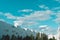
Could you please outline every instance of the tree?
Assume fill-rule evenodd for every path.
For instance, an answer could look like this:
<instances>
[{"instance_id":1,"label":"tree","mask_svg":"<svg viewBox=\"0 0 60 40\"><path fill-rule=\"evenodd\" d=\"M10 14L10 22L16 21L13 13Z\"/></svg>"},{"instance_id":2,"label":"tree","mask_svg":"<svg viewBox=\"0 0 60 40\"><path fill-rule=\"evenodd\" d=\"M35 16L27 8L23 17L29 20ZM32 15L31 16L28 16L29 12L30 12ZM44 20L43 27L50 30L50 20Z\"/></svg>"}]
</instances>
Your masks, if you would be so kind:
<instances>
[{"instance_id":1,"label":"tree","mask_svg":"<svg viewBox=\"0 0 60 40\"><path fill-rule=\"evenodd\" d=\"M36 35L36 40L40 40L40 34L39 31Z\"/></svg>"},{"instance_id":2,"label":"tree","mask_svg":"<svg viewBox=\"0 0 60 40\"><path fill-rule=\"evenodd\" d=\"M32 39L30 40L34 40L34 36L31 34L30 38Z\"/></svg>"},{"instance_id":3,"label":"tree","mask_svg":"<svg viewBox=\"0 0 60 40\"><path fill-rule=\"evenodd\" d=\"M22 40L22 37L18 35L17 40Z\"/></svg>"},{"instance_id":4,"label":"tree","mask_svg":"<svg viewBox=\"0 0 60 40\"><path fill-rule=\"evenodd\" d=\"M51 37L49 40L53 40Z\"/></svg>"},{"instance_id":5,"label":"tree","mask_svg":"<svg viewBox=\"0 0 60 40\"><path fill-rule=\"evenodd\" d=\"M1 40L10 40L10 36L8 35L4 36L3 34Z\"/></svg>"},{"instance_id":6,"label":"tree","mask_svg":"<svg viewBox=\"0 0 60 40\"><path fill-rule=\"evenodd\" d=\"M5 40L5 36L3 34L1 40Z\"/></svg>"},{"instance_id":7,"label":"tree","mask_svg":"<svg viewBox=\"0 0 60 40\"><path fill-rule=\"evenodd\" d=\"M48 40L48 36L47 35L43 33L42 35L41 33L41 40Z\"/></svg>"},{"instance_id":8,"label":"tree","mask_svg":"<svg viewBox=\"0 0 60 40\"><path fill-rule=\"evenodd\" d=\"M10 40L10 36L8 35L6 35L6 40Z\"/></svg>"},{"instance_id":9,"label":"tree","mask_svg":"<svg viewBox=\"0 0 60 40\"><path fill-rule=\"evenodd\" d=\"M50 40L56 40L54 36L52 36L54 37L49 39Z\"/></svg>"},{"instance_id":10,"label":"tree","mask_svg":"<svg viewBox=\"0 0 60 40\"><path fill-rule=\"evenodd\" d=\"M17 39L15 35L12 35L12 36L11 40L16 40Z\"/></svg>"},{"instance_id":11,"label":"tree","mask_svg":"<svg viewBox=\"0 0 60 40\"><path fill-rule=\"evenodd\" d=\"M24 40L31 40L31 37L27 36L22 39Z\"/></svg>"},{"instance_id":12,"label":"tree","mask_svg":"<svg viewBox=\"0 0 60 40\"><path fill-rule=\"evenodd\" d=\"M53 40L56 40L54 36L53 35Z\"/></svg>"}]
</instances>

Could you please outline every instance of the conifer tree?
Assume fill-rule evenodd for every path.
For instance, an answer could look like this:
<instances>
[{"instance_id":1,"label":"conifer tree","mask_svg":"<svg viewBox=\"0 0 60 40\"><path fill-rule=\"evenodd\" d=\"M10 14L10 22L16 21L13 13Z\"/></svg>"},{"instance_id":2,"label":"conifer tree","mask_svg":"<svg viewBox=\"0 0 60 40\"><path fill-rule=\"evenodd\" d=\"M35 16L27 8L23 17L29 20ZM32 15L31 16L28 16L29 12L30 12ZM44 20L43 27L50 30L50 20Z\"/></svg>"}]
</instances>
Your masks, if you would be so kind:
<instances>
[{"instance_id":1,"label":"conifer tree","mask_svg":"<svg viewBox=\"0 0 60 40\"><path fill-rule=\"evenodd\" d=\"M30 38L32 39L30 40L34 40L34 36L31 34Z\"/></svg>"},{"instance_id":2,"label":"conifer tree","mask_svg":"<svg viewBox=\"0 0 60 40\"><path fill-rule=\"evenodd\" d=\"M41 36L41 40L48 40L48 36L46 34L42 33Z\"/></svg>"},{"instance_id":3,"label":"conifer tree","mask_svg":"<svg viewBox=\"0 0 60 40\"><path fill-rule=\"evenodd\" d=\"M36 40L40 40L40 34L39 31L36 35Z\"/></svg>"},{"instance_id":4,"label":"conifer tree","mask_svg":"<svg viewBox=\"0 0 60 40\"><path fill-rule=\"evenodd\" d=\"M17 39L15 35L12 35L11 40L16 40Z\"/></svg>"}]
</instances>

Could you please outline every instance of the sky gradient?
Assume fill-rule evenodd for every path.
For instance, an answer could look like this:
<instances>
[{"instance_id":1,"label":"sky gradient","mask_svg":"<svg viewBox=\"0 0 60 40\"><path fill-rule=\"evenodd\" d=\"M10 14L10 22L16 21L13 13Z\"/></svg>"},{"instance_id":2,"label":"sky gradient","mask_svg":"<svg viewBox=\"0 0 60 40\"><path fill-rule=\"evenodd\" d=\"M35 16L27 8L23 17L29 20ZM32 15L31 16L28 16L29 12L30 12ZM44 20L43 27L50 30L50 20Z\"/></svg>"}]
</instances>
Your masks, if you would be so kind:
<instances>
[{"instance_id":1,"label":"sky gradient","mask_svg":"<svg viewBox=\"0 0 60 40\"><path fill-rule=\"evenodd\" d=\"M60 0L0 0L0 20L3 21L4 21L17 27L18 26L22 27L23 28L27 28L39 31L39 32L42 31L48 34L50 33L55 34L56 34L58 26L60 26L59 23L60 25Z\"/></svg>"}]
</instances>

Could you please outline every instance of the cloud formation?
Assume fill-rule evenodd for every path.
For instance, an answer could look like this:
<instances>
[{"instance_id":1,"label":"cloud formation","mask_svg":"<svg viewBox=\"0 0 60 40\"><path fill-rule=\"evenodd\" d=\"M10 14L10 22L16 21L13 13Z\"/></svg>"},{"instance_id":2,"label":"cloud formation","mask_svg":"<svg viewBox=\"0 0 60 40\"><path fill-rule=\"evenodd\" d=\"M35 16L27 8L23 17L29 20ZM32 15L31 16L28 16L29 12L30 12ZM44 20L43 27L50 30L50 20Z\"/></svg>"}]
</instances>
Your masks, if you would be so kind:
<instances>
[{"instance_id":1,"label":"cloud formation","mask_svg":"<svg viewBox=\"0 0 60 40\"><path fill-rule=\"evenodd\" d=\"M22 10L18 10L18 12L32 12L34 10L30 9L24 9Z\"/></svg>"},{"instance_id":2,"label":"cloud formation","mask_svg":"<svg viewBox=\"0 0 60 40\"><path fill-rule=\"evenodd\" d=\"M16 19L16 16L14 16L10 13L5 13L4 15L9 19Z\"/></svg>"},{"instance_id":3,"label":"cloud formation","mask_svg":"<svg viewBox=\"0 0 60 40\"><path fill-rule=\"evenodd\" d=\"M14 21L14 26L17 27L20 25L22 25L23 21Z\"/></svg>"},{"instance_id":4,"label":"cloud formation","mask_svg":"<svg viewBox=\"0 0 60 40\"><path fill-rule=\"evenodd\" d=\"M54 0L56 1L60 3L60 0Z\"/></svg>"},{"instance_id":5,"label":"cloud formation","mask_svg":"<svg viewBox=\"0 0 60 40\"><path fill-rule=\"evenodd\" d=\"M50 9L45 5L39 5L40 8L45 9Z\"/></svg>"},{"instance_id":6,"label":"cloud formation","mask_svg":"<svg viewBox=\"0 0 60 40\"><path fill-rule=\"evenodd\" d=\"M47 31L48 32L53 31L52 28L51 28L47 25L40 25L39 28L41 31Z\"/></svg>"},{"instance_id":7,"label":"cloud formation","mask_svg":"<svg viewBox=\"0 0 60 40\"><path fill-rule=\"evenodd\" d=\"M48 25L43 25L38 27L41 29L48 29Z\"/></svg>"},{"instance_id":8,"label":"cloud formation","mask_svg":"<svg viewBox=\"0 0 60 40\"><path fill-rule=\"evenodd\" d=\"M45 20L48 20L52 18L51 15L52 15L53 11L50 10L45 10L45 11L44 10L43 11L35 11L31 13L31 14L23 17L19 17L19 18L17 18L16 23L19 24L19 22L18 21L21 21L26 24L25 25L28 25L29 24L29 25L34 25L35 24L37 25L38 23L36 21L45 21ZM37 24L36 24L37 23Z\"/></svg>"},{"instance_id":9,"label":"cloud formation","mask_svg":"<svg viewBox=\"0 0 60 40\"><path fill-rule=\"evenodd\" d=\"M0 21L6 21L4 19L0 19Z\"/></svg>"},{"instance_id":10,"label":"cloud formation","mask_svg":"<svg viewBox=\"0 0 60 40\"><path fill-rule=\"evenodd\" d=\"M57 12L56 15L56 19L52 20L55 22L60 25L60 12Z\"/></svg>"}]
</instances>

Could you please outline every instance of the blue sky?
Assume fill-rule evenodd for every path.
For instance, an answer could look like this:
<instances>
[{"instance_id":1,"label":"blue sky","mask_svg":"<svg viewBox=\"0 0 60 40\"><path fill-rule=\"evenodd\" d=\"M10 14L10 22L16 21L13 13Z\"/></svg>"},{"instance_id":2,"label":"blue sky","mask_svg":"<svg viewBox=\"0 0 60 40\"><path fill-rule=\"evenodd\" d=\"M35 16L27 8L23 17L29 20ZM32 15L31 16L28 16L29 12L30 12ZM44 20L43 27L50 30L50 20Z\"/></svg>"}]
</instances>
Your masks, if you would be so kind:
<instances>
[{"instance_id":1,"label":"blue sky","mask_svg":"<svg viewBox=\"0 0 60 40\"><path fill-rule=\"evenodd\" d=\"M55 34L58 27L59 25L60 27L59 23L60 25L60 0L0 0L0 20L3 21L7 22L8 23L13 25L22 27L23 28L27 28L39 31L43 31L48 33L49 32Z\"/></svg>"}]
</instances>

